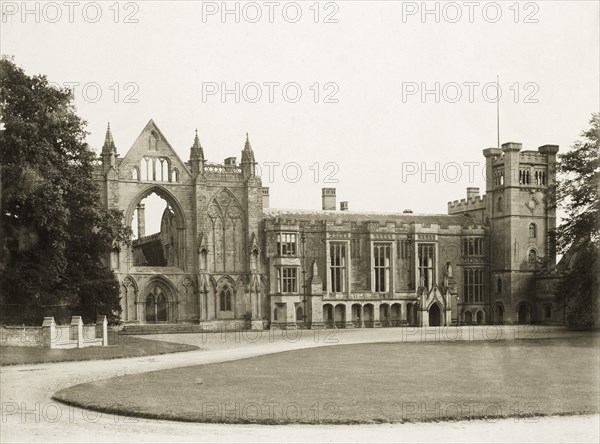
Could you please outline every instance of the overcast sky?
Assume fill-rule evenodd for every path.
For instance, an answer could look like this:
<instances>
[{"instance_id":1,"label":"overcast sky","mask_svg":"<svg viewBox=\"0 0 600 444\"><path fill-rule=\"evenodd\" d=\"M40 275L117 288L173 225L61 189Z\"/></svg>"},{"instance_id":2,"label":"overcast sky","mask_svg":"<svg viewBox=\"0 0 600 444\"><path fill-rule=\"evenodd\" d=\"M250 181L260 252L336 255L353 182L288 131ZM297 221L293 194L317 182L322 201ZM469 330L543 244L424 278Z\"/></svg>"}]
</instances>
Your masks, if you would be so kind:
<instances>
[{"instance_id":1,"label":"overcast sky","mask_svg":"<svg viewBox=\"0 0 600 444\"><path fill-rule=\"evenodd\" d=\"M495 89L489 87L499 74L503 94L500 103L500 140L521 142L526 150L557 143L564 152L577 138L599 106L599 7L596 1L481 2L427 3L430 13L423 16L422 2L320 2L227 3L232 13L222 16L222 2L121 2L110 2L42 3L28 3L26 14L22 2L2 2L1 53L12 55L28 74L42 73L58 85L74 82L77 111L88 123L90 145L99 153L108 120L120 155L124 156L149 119L153 119L181 157L187 161L196 127L208 161L221 163L225 157L240 155L247 131L263 174L263 185L271 187L271 207L320 209L320 187L337 187L338 201L349 200L351 210L403 211L445 213L447 201L464 198L466 186L484 186L482 148L497 146ZM222 87L232 90L239 83L239 104L234 93L221 96ZM469 162L477 162L475 178L469 178ZM269 179L267 162L279 162ZM420 94L424 88L435 92L437 82L440 93ZM423 178L419 172L424 167L432 172Z\"/></svg>"}]
</instances>

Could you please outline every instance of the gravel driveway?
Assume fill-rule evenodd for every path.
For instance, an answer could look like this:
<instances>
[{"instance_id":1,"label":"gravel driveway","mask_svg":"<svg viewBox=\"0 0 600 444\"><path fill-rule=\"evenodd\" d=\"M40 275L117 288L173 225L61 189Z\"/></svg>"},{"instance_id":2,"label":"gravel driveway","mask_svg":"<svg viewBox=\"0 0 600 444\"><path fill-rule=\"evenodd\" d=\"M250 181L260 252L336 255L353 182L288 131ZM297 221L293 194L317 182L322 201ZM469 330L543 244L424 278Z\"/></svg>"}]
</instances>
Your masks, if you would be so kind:
<instances>
[{"instance_id":1,"label":"gravel driveway","mask_svg":"<svg viewBox=\"0 0 600 444\"><path fill-rule=\"evenodd\" d=\"M519 329L515 326L493 327L479 327L411 329L364 329L315 332L311 331L281 332L154 335L145 338L198 345L202 350L161 356L100 361L88 361L3 367L0 371L0 391L2 403L1 442L283 442L442 442L600 442L600 415L515 419L442 423L363 425L351 426L276 426L203 424L148 420L98 413L59 404L50 398L56 391L76 384L100 380L116 376L186 366L227 361L302 348L340 344L399 341L514 340L516 336L529 339L570 336L583 333L566 332L559 328Z\"/></svg>"}]
</instances>

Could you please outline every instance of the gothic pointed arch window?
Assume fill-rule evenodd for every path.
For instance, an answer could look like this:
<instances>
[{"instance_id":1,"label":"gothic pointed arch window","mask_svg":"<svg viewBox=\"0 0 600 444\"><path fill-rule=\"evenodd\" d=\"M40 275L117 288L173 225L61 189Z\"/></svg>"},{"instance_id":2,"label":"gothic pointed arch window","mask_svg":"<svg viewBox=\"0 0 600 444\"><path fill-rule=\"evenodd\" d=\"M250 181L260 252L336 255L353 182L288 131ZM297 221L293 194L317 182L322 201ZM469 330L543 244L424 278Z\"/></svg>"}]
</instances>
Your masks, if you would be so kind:
<instances>
[{"instance_id":1,"label":"gothic pointed arch window","mask_svg":"<svg viewBox=\"0 0 600 444\"><path fill-rule=\"evenodd\" d=\"M535 249L531 249L528 253L528 264L530 268L535 268L537 265L537 252Z\"/></svg>"},{"instance_id":2,"label":"gothic pointed arch window","mask_svg":"<svg viewBox=\"0 0 600 444\"><path fill-rule=\"evenodd\" d=\"M537 238L537 228L535 224L536 223L530 223L529 226L529 238L533 239Z\"/></svg>"},{"instance_id":3,"label":"gothic pointed arch window","mask_svg":"<svg viewBox=\"0 0 600 444\"><path fill-rule=\"evenodd\" d=\"M159 140L157 132L153 130L150 135L149 138L149 150L152 151L158 151L158 146Z\"/></svg>"},{"instance_id":4,"label":"gothic pointed arch window","mask_svg":"<svg viewBox=\"0 0 600 444\"><path fill-rule=\"evenodd\" d=\"M150 290L146 298L146 322L166 322L168 319L168 300L166 295L161 287L155 284Z\"/></svg>"},{"instance_id":5,"label":"gothic pointed arch window","mask_svg":"<svg viewBox=\"0 0 600 444\"><path fill-rule=\"evenodd\" d=\"M140 176L138 167L137 166L133 166L131 170L131 179L134 180L140 180Z\"/></svg>"},{"instance_id":6,"label":"gothic pointed arch window","mask_svg":"<svg viewBox=\"0 0 600 444\"><path fill-rule=\"evenodd\" d=\"M224 286L221 290L219 294L219 305L220 311L231 311L232 309L232 297L230 288L228 286Z\"/></svg>"}]
</instances>

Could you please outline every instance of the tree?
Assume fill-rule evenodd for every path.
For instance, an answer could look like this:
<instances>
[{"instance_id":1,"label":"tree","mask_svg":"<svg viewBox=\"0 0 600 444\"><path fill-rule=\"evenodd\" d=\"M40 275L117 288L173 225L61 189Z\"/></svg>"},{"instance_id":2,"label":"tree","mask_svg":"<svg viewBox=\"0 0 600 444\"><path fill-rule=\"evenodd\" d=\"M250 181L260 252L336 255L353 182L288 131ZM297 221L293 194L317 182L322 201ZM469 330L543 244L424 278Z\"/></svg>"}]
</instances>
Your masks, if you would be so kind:
<instances>
[{"instance_id":1,"label":"tree","mask_svg":"<svg viewBox=\"0 0 600 444\"><path fill-rule=\"evenodd\" d=\"M0 62L0 157L1 209L0 244L3 248L0 258L0 302L4 321L15 322L40 323L42 317L53 315L64 320L72 314L82 314L86 320L95 320L96 314L107 314L114 322L120 311L118 283L113 273L104 266L103 261L113 242L124 242L129 239L128 230L122 223L123 213L102 209L99 191L92 180L95 156L86 143L85 122L76 115L70 91L50 86L45 76L29 76L11 60L4 58Z\"/></svg>"},{"instance_id":2,"label":"tree","mask_svg":"<svg viewBox=\"0 0 600 444\"><path fill-rule=\"evenodd\" d=\"M560 266L562 277L557 286L556 300L566 311L565 316L567 325L574 327L590 327L598 322L600 257L600 114L593 114L590 121L591 128L581 134L582 140L576 141L570 151L560 155L558 167L560 179L557 190L557 201L568 214L558 229L558 251L564 253Z\"/></svg>"}]
</instances>

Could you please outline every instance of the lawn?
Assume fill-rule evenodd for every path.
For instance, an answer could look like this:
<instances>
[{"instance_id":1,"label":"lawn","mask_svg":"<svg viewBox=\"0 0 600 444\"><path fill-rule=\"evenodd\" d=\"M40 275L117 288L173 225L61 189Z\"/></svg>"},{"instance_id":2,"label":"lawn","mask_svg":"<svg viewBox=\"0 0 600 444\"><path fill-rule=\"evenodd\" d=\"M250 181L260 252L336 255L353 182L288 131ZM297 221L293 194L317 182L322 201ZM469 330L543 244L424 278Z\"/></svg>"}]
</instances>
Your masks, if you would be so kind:
<instances>
[{"instance_id":1,"label":"lawn","mask_svg":"<svg viewBox=\"0 0 600 444\"><path fill-rule=\"evenodd\" d=\"M121 336L109 331L109 345L105 347L90 347L79 349L53 349L38 347L6 346L0 346L0 365L32 364L67 361L76 361L100 359L111 359L129 357L137 357L195 350L199 348L195 346L151 340L128 336Z\"/></svg>"},{"instance_id":2,"label":"lawn","mask_svg":"<svg viewBox=\"0 0 600 444\"><path fill-rule=\"evenodd\" d=\"M412 422L505 417L517 417L520 422L535 421L534 416L593 413L599 411L599 337L595 335L574 338L528 341L413 343L386 343L331 346L286 352L224 363L188 367L113 378L75 386L56 392L54 400L102 411L152 418L202 422L282 424L289 423L363 423Z\"/></svg>"}]
</instances>

